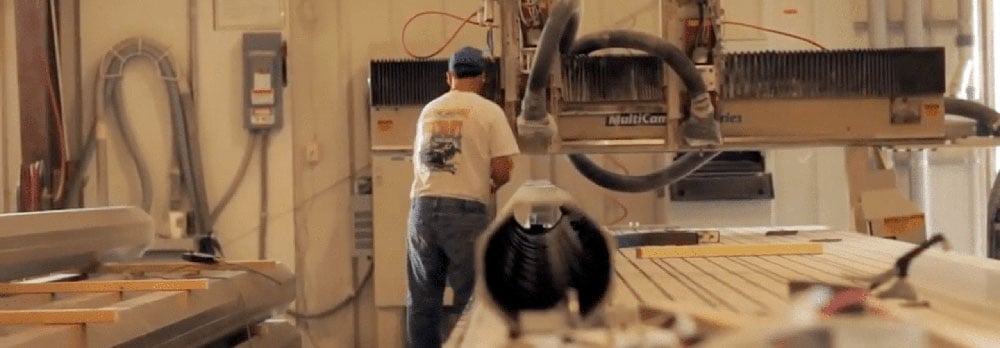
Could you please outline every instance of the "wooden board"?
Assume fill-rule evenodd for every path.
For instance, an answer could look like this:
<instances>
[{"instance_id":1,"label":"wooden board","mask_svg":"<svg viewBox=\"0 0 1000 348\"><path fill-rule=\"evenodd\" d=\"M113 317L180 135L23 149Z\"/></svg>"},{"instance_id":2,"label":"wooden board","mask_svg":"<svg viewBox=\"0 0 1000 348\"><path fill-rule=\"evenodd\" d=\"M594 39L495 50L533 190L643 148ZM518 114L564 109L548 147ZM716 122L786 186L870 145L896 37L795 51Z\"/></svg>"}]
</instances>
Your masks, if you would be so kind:
<instances>
[{"instance_id":1,"label":"wooden board","mask_svg":"<svg viewBox=\"0 0 1000 348\"><path fill-rule=\"evenodd\" d=\"M213 264L205 264L190 262L168 262L146 263L108 263L104 264L99 267L99 272L120 273L136 273L175 272L206 270L244 270L248 268L260 271L275 270L278 264L276 261L256 260L249 261L228 261L223 263Z\"/></svg>"},{"instance_id":2,"label":"wooden board","mask_svg":"<svg viewBox=\"0 0 1000 348\"><path fill-rule=\"evenodd\" d=\"M61 282L49 283L0 283L0 294L62 293L67 292L110 292L133 291L166 291L199 290L208 289L208 279L178 279L174 280L126 280L104 281Z\"/></svg>"},{"instance_id":3,"label":"wooden board","mask_svg":"<svg viewBox=\"0 0 1000 348\"><path fill-rule=\"evenodd\" d=\"M26 310L0 311L0 325L54 324L106 323L117 321L118 315L118 310L112 309L56 309L54 310Z\"/></svg>"},{"instance_id":4,"label":"wooden board","mask_svg":"<svg viewBox=\"0 0 1000 348\"><path fill-rule=\"evenodd\" d=\"M790 227L783 230L798 230L796 235L765 235L775 227L723 229L721 243L716 245L700 245L696 247L734 247L741 250L764 244L782 246L801 244L819 244L822 253L807 254L662 258L640 258L636 251L621 248L614 254L615 290L612 303L630 305L638 301L638 306L692 314L703 326L730 328L756 325L769 320L781 319L788 312L789 283L797 281L825 282L840 285L867 287L867 278L891 268L897 258L911 249L915 245L853 233L804 227ZM933 346L983 346L982 342L1000 342L1000 316L997 311L975 310L957 306L945 300L957 293L955 289L943 294L935 294L922 287L921 295L933 304L929 307L909 308L899 300L882 301L885 309L891 316L921 324L931 333ZM952 261L936 250L931 250L911 267L911 279L917 287L934 285L933 279L951 279L940 274L943 268L965 269L965 273L954 273L956 277L970 275L971 286L964 285L961 292L967 295L954 299L964 301L981 298L993 273L1000 277L1000 263L987 260L976 261L957 258ZM505 339L502 323L478 306L474 306L460 332L453 335L451 344L456 347L502 347ZM809 241L821 239L838 240L834 242L815 243ZM715 325L704 318L716 318ZM988 306L993 303L988 300L981 304ZM689 246L664 248L694 248Z\"/></svg>"},{"instance_id":5,"label":"wooden board","mask_svg":"<svg viewBox=\"0 0 1000 348\"><path fill-rule=\"evenodd\" d=\"M143 278L141 274L91 273L85 279L74 282L26 284L0 284L8 290L16 289L18 293L0 296L0 331L0 347L48 347L52 346L83 347L105 347L118 346L149 334L154 330L173 325L186 318L213 318L222 314L219 309L235 310L249 306L259 306L260 300L270 298L261 294L273 294L260 288L273 284L264 284L254 272L243 270L198 270L206 279L182 278L191 274L189 269ZM283 281L294 276L284 265L276 264L275 270L266 272ZM286 297L292 289L286 286L278 296ZM122 280L126 278L143 280Z\"/></svg>"},{"instance_id":6,"label":"wooden board","mask_svg":"<svg viewBox=\"0 0 1000 348\"><path fill-rule=\"evenodd\" d=\"M823 245L819 243L784 243L780 244L715 245L679 246L649 247L636 248L636 257L641 258L677 258L755 256L774 255L810 255L823 253Z\"/></svg>"}]
</instances>

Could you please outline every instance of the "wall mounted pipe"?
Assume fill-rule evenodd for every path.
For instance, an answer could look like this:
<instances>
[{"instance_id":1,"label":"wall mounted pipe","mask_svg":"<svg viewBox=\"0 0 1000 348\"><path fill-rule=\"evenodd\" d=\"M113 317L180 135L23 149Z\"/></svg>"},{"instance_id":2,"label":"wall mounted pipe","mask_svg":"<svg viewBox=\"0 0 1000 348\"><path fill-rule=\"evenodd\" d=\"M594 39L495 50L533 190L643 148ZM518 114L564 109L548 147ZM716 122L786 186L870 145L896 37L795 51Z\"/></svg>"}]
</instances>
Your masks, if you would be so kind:
<instances>
[{"instance_id":1,"label":"wall mounted pipe","mask_svg":"<svg viewBox=\"0 0 1000 348\"><path fill-rule=\"evenodd\" d=\"M924 16L924 0L905 0L904 5L904 38L907 47L923 47L925 44L925 37L926 35L923 16Z\"/></svg>"},{"instance_id":2,"label":"wall mounted pipe","mask_svg":"<svg viewBox=\"0 0 1000 348\"><path fill-rule=\"evenodd\" d=\"M921 149L910 153L909 164L909 188L910 198L925 214L925 227L929 234L933 228L932 204L931 195L931 176L929 150ZM924 22L924 0L904 0L904 30L905 46L910 47L924 47L926 32Z\"/></svg>"},{"instance_id":3,"label":"wall mounted pipe","mask_svg":"<svg viewBox=\"0 0 1000 348\"><path fill-rule=\"evenodd\" d=\"M958 50L958 59L959 65L953 75L948 91L948 96L958 96L969 84L973 68L973 63L972 59L975 42L975 34L973 25L974 9L973 0L957 0L958 4L958 32L956 38L956 46ZM975 96L969 95L968 98L971 99Z\"/></svg>"},{"instance_id":4,"label":"wall mounted pipe","mask_svg":"<svg viewBox=\"0 0 1000 348\"><path fill-rule=\"evenodd\" d=\"M879 49L888 47L888 5L886 0L868 0L868 29L870 44L871 47Z\"/></svg>"}]
</instances>

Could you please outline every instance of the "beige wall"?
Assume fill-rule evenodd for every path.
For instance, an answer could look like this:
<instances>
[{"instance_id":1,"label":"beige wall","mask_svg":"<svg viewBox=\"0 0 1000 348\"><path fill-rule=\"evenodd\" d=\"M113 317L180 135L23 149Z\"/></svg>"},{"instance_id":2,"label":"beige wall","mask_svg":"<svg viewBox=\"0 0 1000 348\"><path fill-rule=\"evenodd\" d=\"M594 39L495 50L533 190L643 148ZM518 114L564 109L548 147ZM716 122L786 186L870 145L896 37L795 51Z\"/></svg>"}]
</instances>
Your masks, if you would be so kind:
<instances>
[{"instance_id":1,"label":"beige wall","mask_svg":"<svg viewBox=\"0 0 1000 348\"><path fill-rule=\"evenodd\" d=\"M81 64L84 86L91 86L102 56L121 40L141 36L157 41L168 47L178 70L193 81L207 195L210 206L215 206L233 176L248 138L248 132L242 128L242 96L241 31L214 31L212 1L194 1L192 10L187 0L153 1L112 0L108 1L82 1L80 6ZM158 232L166 235L169 191L169 170L173 157L169 109L163 85L153 65L145 61L128 65L123 83L126 109L140 142L140 149L150 168L154 189L153 217L158 223ZM294 254L291 241L293 229L291 209L291 128L287 127L273 133L269 154L269 257L292 263ZM255 159L242 186L215 226L221 241L230 258L256 258L260 171ZM103 120L109 127L109 159L107 167L110 204L136 204L140 196L137 178L112 120ZM83 109L88 121L93 115L94 94L92 88L83 88ZM191 78L191 49L197 52L194 62L200 74ZM89 185L88 201L92 203L96 200L96 186Z\"/></svg>"}]
</instances>

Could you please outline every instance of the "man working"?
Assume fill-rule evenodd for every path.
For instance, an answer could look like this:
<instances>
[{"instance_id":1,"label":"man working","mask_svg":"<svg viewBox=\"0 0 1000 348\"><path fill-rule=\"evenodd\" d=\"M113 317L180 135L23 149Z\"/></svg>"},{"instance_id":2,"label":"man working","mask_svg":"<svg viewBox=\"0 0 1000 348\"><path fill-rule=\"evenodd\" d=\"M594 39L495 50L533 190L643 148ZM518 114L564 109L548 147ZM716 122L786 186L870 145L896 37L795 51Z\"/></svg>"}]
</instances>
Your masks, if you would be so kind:
<instances>
[{"instance_id":1,"label":"man working","mask_svg":"<svg viewBox=\"0 0 1000 348\"><path fill-rule=\"evenodd\" d=\"M414 148L414 180L411 192L412 201L408 224L408 284L407 341L409 347L439 347L442 341L443 295L447 278L454 291L454 307L460 312L467 304L475 283L474 241L489 224L486 203L497 189L508 182L512 165L511 157L520 153L504 113L499 106L478 94L485 82L485 60L480 50L466 47L453 54L449 61L447 80L451 90L424 107L419 118Z\"/></svg>"}]
</instances>

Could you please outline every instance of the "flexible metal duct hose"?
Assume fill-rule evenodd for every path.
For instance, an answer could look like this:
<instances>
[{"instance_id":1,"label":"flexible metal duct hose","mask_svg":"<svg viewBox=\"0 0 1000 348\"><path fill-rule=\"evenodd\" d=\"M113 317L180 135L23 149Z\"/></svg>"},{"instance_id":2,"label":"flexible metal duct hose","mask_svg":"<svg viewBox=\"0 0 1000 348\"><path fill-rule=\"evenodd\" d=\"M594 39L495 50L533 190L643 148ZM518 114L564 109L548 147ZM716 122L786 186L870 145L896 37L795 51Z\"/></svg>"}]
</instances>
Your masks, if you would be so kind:
<instances>
[{"instance_id":1,"label":"flexible metal duct hose","mask_svg":"<svg viewBox=\"0 0 1000 348\"><path fill-rule=\"evenodd\" d=\"M571 208L563 208L561 220L550 229L535 225L528 228L523 227L513 218L500 225L486 242L483 273L487 291L498 307L510 318L517 318L519 312L527 310L543 310L555 307L566 299L568 290L576 291L581 317L592 315L608 294L611 282L611 247L602 229L583 215Z\"/></svg>"}]
</instances>

